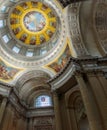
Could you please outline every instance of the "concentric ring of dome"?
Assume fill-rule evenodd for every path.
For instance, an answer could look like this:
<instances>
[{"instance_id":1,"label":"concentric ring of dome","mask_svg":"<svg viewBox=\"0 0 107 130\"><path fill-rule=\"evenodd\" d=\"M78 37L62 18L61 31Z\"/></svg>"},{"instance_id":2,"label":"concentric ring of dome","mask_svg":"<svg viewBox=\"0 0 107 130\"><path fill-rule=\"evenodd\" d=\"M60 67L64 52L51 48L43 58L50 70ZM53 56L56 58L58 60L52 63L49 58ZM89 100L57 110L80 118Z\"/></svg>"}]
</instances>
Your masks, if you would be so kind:
<instances>
[{"instance_id":1,"label":"concentric ring of dome","mask_svg":"<svg viewBox=\"0 0 107 130\"><path fill-rule=\"evenodd\" d=\"M62 49L64 47L66 38L65 35L65 25L64 18L62 14L62 10L60 6L58 5L56 1L52 0L52 1L43 0L45 1L40 0L36 0L37 2L41 2L43 6L44 5L48 6L52 11L56 17L56 24L57 24L55 32L48 42L39 45L34 45L26 44L22 42L18 39L16 37L13 33L11 27L9 23L10 23L11 14L14 8L23 3L21 0L15 1L17 0L8 0L1 4L0 7L1 15L0 13L1 22L3 22L3 26L0 29L1 33L0 34L1 41L0 48L0 54L2 58L3 56L5 60L16 66L21 67L41 66L47 64L56 58L60 53L59 53ZM23 17L24 19L28 12L30 11L34 11L34 10L30 10L24 14ZM46 19L45 15L39 11L35 10L38 13L41 13L45 19ZM42 30L37 32L35 33L42 32ZM45 25L43 29L44 30L46 25ZM23 22L23 26L25 26L24 24ZM28 1L26 1L24 2L28 2ZM3 8L3 13L2 11ZM13 2L14 1L16 2Z\"/></svg>"},{"instance_id":2,"label":"concentric ring of dome","mask_svg":"<svg viewBox=\"0 0 107 130\"><path fill-rule=\"evenodd\" d=\"M12 29L12 32L18 40L19 40L23 43L27 44L28 45L39 45L47 42L52 38L54 33L55 33L56 29L57 21L56 17L51 8L50 8L41 2L31 1L29 2L23 2L15 6L12 10L10 14L10 29Z\"/></svg>"}]
</instances>

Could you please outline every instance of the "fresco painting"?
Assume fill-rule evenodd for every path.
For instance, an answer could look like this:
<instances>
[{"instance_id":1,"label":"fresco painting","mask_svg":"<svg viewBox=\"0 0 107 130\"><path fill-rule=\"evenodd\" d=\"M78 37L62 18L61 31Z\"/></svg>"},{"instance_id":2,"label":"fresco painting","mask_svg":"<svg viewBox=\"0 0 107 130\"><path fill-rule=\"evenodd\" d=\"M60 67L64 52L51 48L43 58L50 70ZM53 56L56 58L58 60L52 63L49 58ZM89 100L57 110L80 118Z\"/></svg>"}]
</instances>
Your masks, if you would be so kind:
<instances>
[{"instance_id":1,"label":"fresco painting","mask_svg":"<svg viewBox=\"0 0 107 130\"><path fill-rule=\"evenodd\" d=\"M12 30L15 35L20 34L18 33L22 30L20 29L22 28L18 27L16 28L15 28Z\"/></svg>"},{"instance_id":2,"label":"fresco painting","mask_svg":"<svg viewBox=\"0 0 107 130\"><path fill-rule=\"evenodd\" d=\"M19 3L21 4L14 6L16 7L12 9L10 16L9 22L10 24L11 29L12 27L12 32L16 39L20 41L25 44L30 45L34 45L39 46L41 44L47 43L56 33L57 23L57 19L56 15L53 10L46 5L41 2L37 1L27 1L23 2Z\"/></svg>"},{"instance_id":3,"label":"fresco painting","mask_svg":"<svg viewBox=\"0 0 107 130\"><path fill-rule=\"evenodd\" d=\"M44 17L41 13L34 11L30 11L32 12L27 13L25 17L24 18L24 24L26 28L30 31L37 32L42 30L46 24L46 21Z\"/></svg>"},{"instance_id":4,"label":"fresco painting","mask_svg":"<svg viewBox=\"0 0 107 130\"><path fill-rule=\"evenodd\" d=\"M13 11L13 14L20 15L22 13L19 9L15 8Z\"/></svg>"},{"instance_id":5,"label":"fresco painting","mask_svg":"<svg viewBox=\"0 0 107 130\"><path fill-rule=\"evenodd\" d=\"M29 8L28 7L27 3L21 3L20 6L25 9Z\"/></svg>"},{"instance_id":6,"label":"fresco painting","mask_svg":"<svg viewBox=\"0 0 107 130\"><path fill-rule=\"evenodd\" d=\"M64 68L68 61L71 56L71 54L68 44L63 54L54 62L48 66L48 67L52 68L57 74L59 72Z\"/></svg>"},{"instance_id":7,"label":"fresco painting","mask_svg":"<svg viewBox=\"0 0 107 130\"><path fill-rule=\"evenodd\" d=\"M0 80L12 80L15 75L19 72L19 70L6 65L0 58Z\"/></svg>"}]
</instances>

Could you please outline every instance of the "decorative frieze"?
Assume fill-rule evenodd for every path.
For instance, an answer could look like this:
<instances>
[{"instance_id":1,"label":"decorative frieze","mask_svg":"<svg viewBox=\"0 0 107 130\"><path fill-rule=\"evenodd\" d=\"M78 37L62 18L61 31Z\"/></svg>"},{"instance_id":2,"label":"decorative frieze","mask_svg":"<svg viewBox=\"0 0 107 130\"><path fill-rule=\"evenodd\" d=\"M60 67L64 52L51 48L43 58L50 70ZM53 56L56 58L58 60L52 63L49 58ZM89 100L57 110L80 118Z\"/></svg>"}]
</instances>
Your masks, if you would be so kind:
<instances>
[{"instance_id":1,"label":"decorative frieze","mask_svg":"<svg viewBox=\"0 0 107 130\"><path fill-rule=\"evenodd\" d=\"M53 117L38 117L40 118L35 118L34 121L34 128L37 130L54 130L53 124L54 126L54 121Z\"/></svg>"},{"instance_id":2,"label":"decorative frieze","mask_svg":"<svg viewBox=\"0 0 107 130\"><path fill-rule=\"evenodd\" d=\"M82 73L84 75L85 73L93 75L94 74L102 74L100 75L104 74L103 75L107 74L104 72L107 72L107 58L98 58L82 59L77 59L71 58L67 67L53 79L48 82L52 87L53 92L54 91L58 89L62 86L67 82L70 80L74 79L75 79L75 76L81 76ZM72 84L70 84L70 86L74 85L74 81L76 80L73 80Z\"/></svg>"},{"instance_id":3,"label":"decorative frieze","mask_svg":"<svg viewBox=\"0 0 107 130\"><path fill-rule=\"evenodd\" d=\"M83 56L88 55L88 53L84 45L84 44L81 33L80 29L79 18L80 7L81 3L74 3L76 4L71 4L68 9L68 16L69 30L72 43L76 52L77 56L81 56L79 57Z\"/></svg>"},{"instance_id":4,"label":"decorative frieze","mask_svg":"<svg viewBox=\"0 0 107 130\"><path fill-rule=\"evenodd\" d=\"M101 0L100 1L96 1L95 4L95 9L93 14L94 22L94 26L98 41L98 42L100 46L99 46L103 51L106 55L107 53L107 1Z\"/></svg>"},{"instance_id":5,"label":"decorative frieze","mask_svg":"<svg viewBox=\"0 0 107 130\"><path fill-rule=\"evenodd\" d=\"M53 108L48 108L44 109L37 109L31 110L29 109L26 114L26 117L32 118L31 117L46 116L50 116L55 114L54 113Z\"/></svg>"}]
</instances>

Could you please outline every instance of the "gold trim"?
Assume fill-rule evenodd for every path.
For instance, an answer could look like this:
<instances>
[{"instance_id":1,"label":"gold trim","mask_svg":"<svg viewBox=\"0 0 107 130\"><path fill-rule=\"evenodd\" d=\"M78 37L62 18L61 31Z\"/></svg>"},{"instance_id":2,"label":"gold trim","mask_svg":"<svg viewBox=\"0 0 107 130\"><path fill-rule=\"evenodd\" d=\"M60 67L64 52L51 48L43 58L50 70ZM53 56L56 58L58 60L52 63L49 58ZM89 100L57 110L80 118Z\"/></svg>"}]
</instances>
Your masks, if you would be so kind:
<instances>
[{"instance_id":1,"label":"gold trim","mask_svg":"<svg viewBox=\"0 0 107 130\"><path fill-rule=\"evenodd\" d=\"M68 38L67 37L66 42L63 48L59 54L58 57L57 57L52 61L46 65L42 67L45 68L51 71L52 73L53 71L56 75L58 73L53 69L48 66L50 65L58 60L60 57L64 52L67 46L69 47L70 53L72 56L72 50L70 46L70 42Z\"/></svg>"},{"instance_id":2,"label":"gold trim","mask_svg":"<svg viewBox=\"0 0 107 130\"><path fill-rule=\"evenodd\" d=\"M20 40L21 36L24 34L26 34L26 37L24 41L21 41L26 44L33 45L30 42L31 38L34 37L35 37L35 40L34 41L36 45L42 44L43 43L49 41L52 36L55 32L56 30L56 26L51 25L50 22L53 22L53 24L56 24L57 20L55 14L51 15L51 17L47 16L50 15L47 13L53 13L53 12L50 8L46 6L47 7L43 7L46 5L40 2L37 2L37 6L35 7L33 6L31 2L33 2L31 1L29 2L24 2L16 6L13 10L10 16L10 19L16 19L16 22L10 23L10 25L12 29L12 30L16 30L18 28L22 29L15 34L13 31L13 33L16 37L16 38ZM27 29L25 26L24 22L24 18L27 14L27 13L31 12L34 11L40 13L45 19L45 25L42 30L35 32L33 32ZM27 8L26 9L22 8L21 4L26 4L27 6ZM17 9L19 10L19 14L15 13L14 12L15 8L17 11ZM42 35L42 39L40 39L41 37ZM18 24L17 22L18 20ZM49 34L50 33L52 34Z\"/></svg>"}]
</instances>

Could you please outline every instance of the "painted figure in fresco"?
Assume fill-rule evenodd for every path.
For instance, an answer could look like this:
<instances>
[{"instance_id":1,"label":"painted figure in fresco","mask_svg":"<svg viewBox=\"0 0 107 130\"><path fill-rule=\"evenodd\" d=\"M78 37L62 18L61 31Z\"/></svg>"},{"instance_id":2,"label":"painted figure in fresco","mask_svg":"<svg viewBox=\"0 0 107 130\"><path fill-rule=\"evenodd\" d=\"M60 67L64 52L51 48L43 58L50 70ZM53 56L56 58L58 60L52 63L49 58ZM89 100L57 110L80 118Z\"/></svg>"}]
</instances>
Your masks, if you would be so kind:
<instances>
[{"instance_id":1,"label":"painted figure in fresco","mask_svg":"<svg viewBox=\"0 0 107 130\"><path fill-rule=\"evenodd\" d=\"M12 70L8 72L9 77L12 78L13 78L18 71L17 69L10 69Z\"/></svg>"},{"instance_id":2,"label":"painted figure in fresco","mask_svg":"<svg viewBox=\"0 0 107 130\"><path fill-rule=\"evenodd\" d=\"M10 78L8 74L8 71L7 71L5 66L0 64L0 78L5 79L9 79Z\"/></svg>"},{"instance_id":3,"label":"painted figure in fresco","mask_svg":"<svg viewBox=\"0 0 107 130\"><path fill-rule=\"evenodd\" d=\"M49 12L48 15L49 18L55 17L54 13L53 12Z\"/></svg>"},{"instance_id":4,"label":"painted figure in fresco","mask_svg":"<svg viewBox=\"0 0 107 130\"><path fill-rule=\"evenodd\" d=\"M30 45L35 45L36 43L36 38L34 37L33 36L30 40Z\"/></svg>"},{"instance_id":5,"label":"painted figure in fresco","mask_svg":"<svg viewBox=\"0 0 107 130\"><path fill-rule=\"evenodd\" d=\"M68 46L67 46L64 52L58 59L58 60L50 65L48 66L50 67L56 71L57 72L59 72L64 68L68 61L71 55L70 51Z\"/></svg>"},{"instance_id":6,"label":"painted figure in fresco","mask_svg":"<svg viewBox=\"0 0 107 130\"><path fill-rule=\"evenodd\" d=\"M14 24L18 24L19 22L19 20L15 18L11 18L10 20L10 24L13 25Z\"/></svg>"},{"instance_id":7,"label":"painted figure in fresco","mask_svg":"<svg viewBox=\"0 0 107 130\"><path fill-rule=\"evenodd\" d=\"M19 28L19 27L12 30L15 35L16 35L22 30Z\"/></svg>"},{"instance_id":8,"label":"painted figure in fresco","mask_svg":"<svg viewBox=\"0 0 107 130\"><path fill-rule=\"evenodd\" d=\"M50 22L50 26L54 27L55 29L56 27L56 22Z\"/></svg>"},{"instance_id":9,"label":"painted figure in fresco","mask_svg":"<svg viewBox=\"0 0 107 130\"><path fill-rule=\"evenodd\" d=\"M12 77L19 71L16 69L14 69L7 66L1 61L0 62L0 79L7 80L14 78Z\"/></svg>"},{"instance_id":10,"label":"painted figure in fresco","mask_svg":"<svg viewBox=\"0 0 107 130\"><path fill-rule=\"evenodd\" d=\"M13 11L13 14L20 15L22 13L19 9L15 8Z\"/></svg>"},{"instance_id":11,"label":"painted figure in fresco","mask_svg":"<svg viewBox=\"0 0 107 130\"><path fill-rule=\"evenodd\" d=\"M28 7L27 3L21 3L20 6L25 9L29 8Z\"/></svg>"},{"instance_id":12,"label":"painted figure in fresco","mask_svg":"<svg viewBox=\"0 0 107 130\"><path fill-rule=\"evenodd\" d=\"M64 68L68 61L71 55L68 45L65 51L61 57L60 59L61 61L61 67Z\"/></svg>"},{"instance_id":13,"label":"painted figure in fresco","mask_svg":"<svg viewBox=\"0 0 107 130\"><path fill-rule=\"evenodd\" d=\"M47 31L47 35L51 38L53 34L53 32L49 30Z\"/></svg>"},{"instance_id":14,"label":"painted figure in fresco","mask_svg":"<svg viewBox=\"0 0 107 130\"><path fill-rule=\"evenodd\" d=\"M0 64L0 77L1 77L3 72L5 68L5 67Z\"/></svg>"},{"instance_id":15,"label":"painted figure in fresco","mask_svg":"<svg viewBox=\"0 0 107 130\"><path fill-rule=\"evenodd\" d=\"M64 68L67 62L67 61L66 57L62 57L61 62L61 68Z\"/></svg>"},{"instance_id":16,"label":"painted figure in fresco","mask_svg":"<svg viewBox=\"0 0 107 130\"><path fill-rule=\"evenodd\" d=\"M25 42L27 38L27 34L23 34L20 38L21 41L24 42Z\"/></svg>"},{"instance_id":17,"label":"painted figure in fresco","mask_svg":"<svg viewBox=\"0 0 107 130\"><path fill-rule=\"evenodd\" d=\"M49 8L47 6L43 4L42 6L42 10L47 10Z\"/></svg>"},{"instance_id":18,"label":"painted figure in fresco","mask_svg":"<svg viewBox=\"0 0 107 130\"><path fill-rule=\"evenodd\" d=\"M38 6L38 2L31 1L33 7L37 7Z\"/></svg>"},{"instance_id":19,"label":"painted figure in fresco","mask_svg":"<svg viewBox=\"0 0 107 130\"><path fill-rule=\"evenodd\" d=\"M40 35L40 43L44 43L46 40L44 36L45 35Z\"/></svg>"},{"instance_id":20,"label":"painted figure in fresco","mask_svg":"<svg viewBox=\"0 0 107 130\"><path fill-rule=\"evenodd\" d=\"M57 64L59 63L55 62L49 66L57 72L60 72L61 68L61 66Z\"/></svg>"},{"instance_id":21,"label":"painted figure in fresco","mask_svg":"<svg viewBox=\"0 0 107 130\"><path fill-rule=\"evenodd\" d=\"M12 79L19 70L6 66L0 59L0 79L7 80Z\"/></svg>"}]
</instances>

